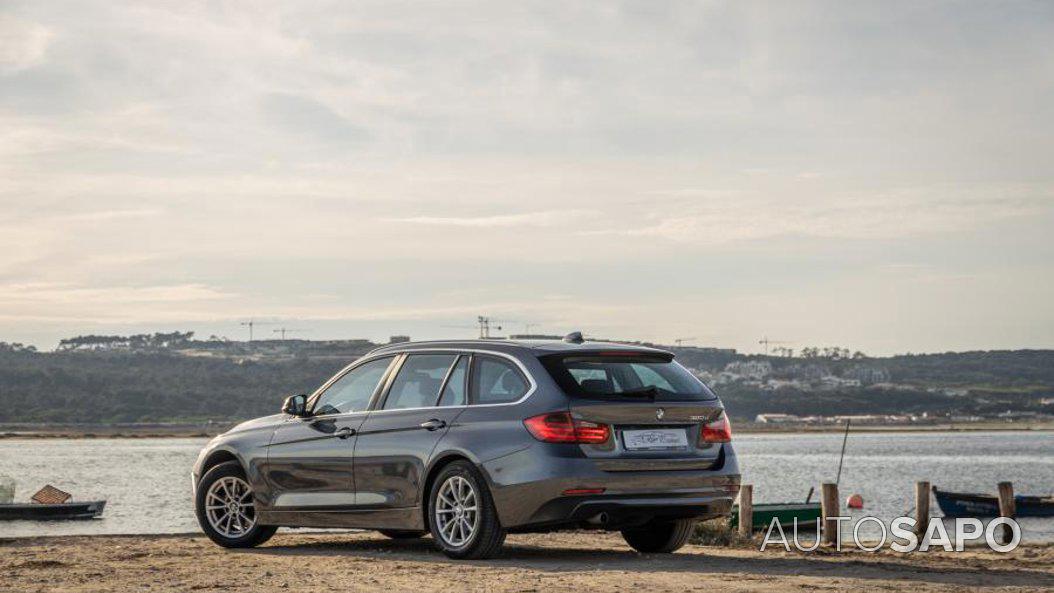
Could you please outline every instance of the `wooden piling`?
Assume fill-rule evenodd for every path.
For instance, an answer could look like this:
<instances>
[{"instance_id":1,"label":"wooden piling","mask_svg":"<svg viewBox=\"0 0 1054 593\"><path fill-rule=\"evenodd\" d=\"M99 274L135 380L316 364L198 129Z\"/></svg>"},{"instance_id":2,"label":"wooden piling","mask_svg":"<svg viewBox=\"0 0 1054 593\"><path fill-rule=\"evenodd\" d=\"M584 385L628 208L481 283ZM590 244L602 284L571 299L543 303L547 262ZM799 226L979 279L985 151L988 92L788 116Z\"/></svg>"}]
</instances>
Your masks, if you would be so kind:
<instances>
[{"instance_id":1,"label":"wooden piling","mask_svg":"<svg viewBox=\"0 0 1054 593\"><path fill-rule=\"evenodd\" d=\"M916 483L915 494L915 532L920 539L924 536L927 531L930 514L930 495L931 489L929 481L921 481Z\"/></svg>"},{"instance_id":2,"label":"wooden piling","mask_svg":"<svg viewBox=\"0 0 1054 593\"><path fill-rule=\"evenodd\" d=\"M1014 518L1016 514L1016 507L1012 482L1001 482L998 484L999 502L999 512L1002 517ZM1013 531L1011 527L1007 525L1002 525L1002 543L1007 544L1013 539Z\"/></svg>"},{"instance_id":3,"label":"wooden piling","mask_svg":"<svg viewBox=\"0 0 1054 593\"><path fill-rule=\"evenodd\" d=\"M752 537L753 525L753 521L752 514L753 510L752 506L752 485L748 484L742 484L740 488L739 501L739 516L738 531L740 535L746 538Z\"/></svg>"},{"instance_id":4,"label":"wooden piling","mask_svg":"<svg viewBox=\"0 0 1054 593\"><path fill-rule=\"evenodd\" d=\"M837 484L831 483L823 483L821 489L821 509L823 521L823 539L826 544L833 545L837 544L838 535L838 522L832 518L839 516L840 512L839 507L839 497Z\"/></svg>"}]
</instances>

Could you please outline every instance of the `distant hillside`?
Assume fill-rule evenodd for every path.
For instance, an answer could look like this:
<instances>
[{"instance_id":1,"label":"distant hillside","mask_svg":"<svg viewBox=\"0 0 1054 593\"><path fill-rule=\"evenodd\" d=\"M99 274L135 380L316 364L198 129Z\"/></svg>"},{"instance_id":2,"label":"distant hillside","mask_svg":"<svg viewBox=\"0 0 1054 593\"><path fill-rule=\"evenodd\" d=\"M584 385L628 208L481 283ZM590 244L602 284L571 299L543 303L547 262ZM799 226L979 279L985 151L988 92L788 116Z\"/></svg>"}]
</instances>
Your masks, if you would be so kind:
<instances>
[{"instance_id":1,"label":"distant hillside","mask_svg":"<svg viewBox=\"0 0 1054 593\"><path fill-rule=\"evenodd\" d=\"M880 358L863 356L834 358L822 356L798 357L747 356L681 351L674 348L679 360L690 366L720 394L731 414L742 419L753 419L759 414L781 413L802 416L880 414L946 416L1021 417L1031 414L1054 414L1054 350L984 351L897 356Z\"/></svg>"},{"instance_id":2,"label":"distant hillside","mask_svg":"<svg viewBox=\"0 0 1054 593\"><path fill-rule=\"evenodd\" d=\"M0 422L127 423L237 420L275 412L286 395L312 391L336 371L376 345L366 341L264 341L249 343L191 339L193 335L176 333L147 336L84 336L64 341L60 352L37 352L31 348L0 343ZM722 397L733 418L752 419L759 413L785 413L801 415L863 414L950 414L991 416L1008 411L1054 414L1054 351L1002 351L909 355L881 358L831 356L785 357L742 355L733 350L671 347L680 361L706 379Z\"/></svg>"},{"instance_id":3,"label":"distant hillside","mask_svg":"<svg viewBox=\"0 0 1054 593\"><path fill-rule=\"evenodd\" d=\"M0 422L73 422L102 423L242 419L277 412L285 395L312 391L349 361L303 358L294 360L261 362L226 358L192 357L169 353L144 354L118 353L0 353Z\"/></svg>"}]
</instances>

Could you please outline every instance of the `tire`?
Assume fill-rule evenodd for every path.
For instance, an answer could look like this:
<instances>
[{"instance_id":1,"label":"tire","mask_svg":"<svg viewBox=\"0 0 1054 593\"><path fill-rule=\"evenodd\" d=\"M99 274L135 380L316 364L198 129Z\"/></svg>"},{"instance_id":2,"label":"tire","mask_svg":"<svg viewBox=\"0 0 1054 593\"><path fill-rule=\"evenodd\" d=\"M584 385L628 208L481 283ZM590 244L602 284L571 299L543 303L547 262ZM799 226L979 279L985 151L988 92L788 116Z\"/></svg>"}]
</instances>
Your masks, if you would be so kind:
<instances>
[{"instance_id":1,"label":"tire","mask_svg":"<svg viewBox=\"0 0 1054 593\"><path fill-rule=\"evenodd\" d=\"M429 532L423 531L395 530L382 529L377 531L388 538L398 540L417 539L425 536Z\"/></svg>"},{"instance_id":2,"label":"tire","mask_svg":"<svg viewBox=\"0 0 1054 593\"><path fill-rule=\"evenodd\" d=\"M694 519L682 519L670 522L663 522L653 521L639 528L623 529L621 532L626 542L633 548L642 553L671 553L683 547L688 541L694 530L696 522Z\"/></svg>"},{"instance_id":3,"label":"tire","mask_svg":"<svg viewBox=\"0 0 1054 593\"><path fill-rule=\"evenodd\" d=\"M490 559L499 553L504 542L506 534L499 521L494 503L482 475L471 463L459 459L444 467L434 481L429 494L428 514L430 530L437 548L449 557L456 559ZM461 493L459 499L455 491ZM465 533L467 524L469 533Z\"/></svg>"},{"instance_id":4,"label":"tire","mask_svg":"<svg viewBox=\"0 0 1054 593\"><path fill-rule=\"evenodd\" d=\"M254 547L265 542L275 534L277 527L260 525L256 520L254 496L239 462L229 461L215 466L205 473L198 485L195 495L196 514L199 524L206 535L215 543L225 548L245 548ZM232 515L229 507L224 510L225 503L243 501L238 505L239 513ZM251 526L247 527L244 518L251 521ZM231 521L225 521L225 516L231 516ZM221 507L210 509L206 506ZM218 528L212 524L217 521Z\"/></svg>"}]
</instances>

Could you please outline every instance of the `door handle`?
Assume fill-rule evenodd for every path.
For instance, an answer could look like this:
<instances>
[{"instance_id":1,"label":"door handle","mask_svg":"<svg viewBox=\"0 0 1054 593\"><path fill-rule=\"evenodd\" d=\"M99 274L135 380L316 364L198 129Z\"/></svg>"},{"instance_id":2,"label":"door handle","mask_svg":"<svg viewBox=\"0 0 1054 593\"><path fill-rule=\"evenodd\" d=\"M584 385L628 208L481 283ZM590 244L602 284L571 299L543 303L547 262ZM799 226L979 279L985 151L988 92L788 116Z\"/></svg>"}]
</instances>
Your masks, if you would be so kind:
<instances>
[{"instance_id":1,"label":"door handle","mask_svg":"<svg viewBox=\"0 0 1054 593\"><path fill-rule=\"evenodd\" d=\"M427 430L432 431L438 430L446 427L446 422L442 420L436 419L432 419L427 421L420 424L419 426Z\"/></svg>"},{"instance_id":2,"label":"door handle","mask_svg":"<svg viewBox=\"0 0 1054 593\"><path fill-rule=\"evenodd\" d=\"M334 434L337 438L346 439L354 435L355 435L356 431L349 427L343 427L336 431Z\"/></svg>"}]
</instances>

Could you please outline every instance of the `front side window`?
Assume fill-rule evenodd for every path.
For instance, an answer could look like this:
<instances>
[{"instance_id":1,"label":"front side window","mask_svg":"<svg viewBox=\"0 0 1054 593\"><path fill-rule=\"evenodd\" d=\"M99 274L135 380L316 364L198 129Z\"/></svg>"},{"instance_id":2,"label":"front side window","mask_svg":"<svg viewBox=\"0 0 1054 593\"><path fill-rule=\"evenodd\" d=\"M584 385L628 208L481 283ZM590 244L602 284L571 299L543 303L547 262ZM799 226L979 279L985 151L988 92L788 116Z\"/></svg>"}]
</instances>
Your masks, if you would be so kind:
<instances>
[{"instance_id":1,"label":"front side window","mask_svg":"<svg viewBox=\"0 0 1054 593\"><path fill-rule=\"evenodd\" d=\"M527 393L529 384L513 363L506 360L485 356L475 358L472 397L472 404L488 404L507 403L517 401Z\"/></svg>"},{"instance_id":2,"label":"front side window","mask_svg":"<svg viewBox=\"0 0 1054 593\"><path fill-rule=\"evenodd\" d=\"M402 365L390 389L383 408L387 410L429 407L435 406L444 379L457 358L455 354L411 354Z\"/></svg>"},{"instance_id":3,"label":"front side window","mask_svg":"<svg viewBox=\"0 0 1054 593\"><path fill-rule=\"evenodd\" d=\"M380 381L384 376L394 357L385 357L365 363L353 369L341 377L324 391L315 403L313 414L317 416L331 414L365 411Z\"/></svg>"}]
</instances>

